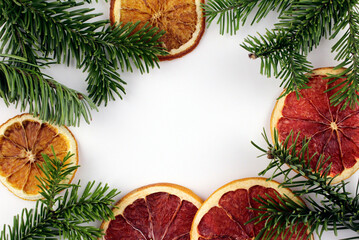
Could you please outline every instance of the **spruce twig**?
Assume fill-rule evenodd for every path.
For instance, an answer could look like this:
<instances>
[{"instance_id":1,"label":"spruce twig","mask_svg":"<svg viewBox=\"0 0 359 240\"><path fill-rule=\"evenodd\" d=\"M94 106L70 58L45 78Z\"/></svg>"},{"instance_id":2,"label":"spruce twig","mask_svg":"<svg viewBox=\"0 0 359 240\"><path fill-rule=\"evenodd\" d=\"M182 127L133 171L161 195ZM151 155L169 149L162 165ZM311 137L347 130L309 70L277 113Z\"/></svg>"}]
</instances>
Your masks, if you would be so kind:
<instances>
[{"instance_id":1,"label":"spruce twig","mask_svg":"<svg viewBox=\"0 0 359 240\"><path fill-rule=\"evenodd\" d=\"M28 108L29 112L42 116L42 118L46 118L51 122L73 125L79 124L80 116L88 122L90 121L90 111L97 107L87 95L69 88L64 85L57 82L49 76L43 74L39 71L42 67L38 65L28 63L24 58L11 55L0 55L0 80L0 96L7 106L12 103L19 104L22 111Z\"/></svg>"},{"instance_id":2,"label":"spruce twig","mask_svg":"<svg viewBox=\"0 0 359 240\"><path fill-rule=\"evenodd\" d=\"M42 76L41 67L48 67L55 63L64 63L68 65L74 62L77 68L81 68L88 73L86 80L88 97L83 94L78 95L79 100L84 100L90 108L86 109L77 102L72 102L67 110L68 114L63 115L63 110L55 104L51 112L52 103L45 101L50 98L48 91L38 91L35 96L30 95L26 104L20 101L19 92L11 103L19 104L23 110L30 104L40 105L35 103L38 98L42 99L42 109L29 108L30 113L37 115L42 119L60 124L79 125L80 118L84 117L88 123L90 119L90 109L96 109L95 105L106 104L110 101L122 96L125 92L124 86L126 82L120 77L118 70L125 71L132 71L136 67L141 73L148 72L150 68L158 67L158 55L166 54L158 40L164 33L148 25L143 26L139 31L135 31L139 23L114 26L110 26L108 20L95 20L100 14L93 13L93 9L85 8L84 4L88 1L24 0L0 0L1 11L0 16L0 54L8 54L14 56L22 57L27 62L9 62L16 67L33 71ZM72 100L66 94L57 97L56 102ZM35 75L29 75L23 80L34 81ZM36 87L42 87L40 81ZM50 82L55 84L54 78Z\"/></svg>"},{"instance_id":3,"label":"spruce twig","mask_svg":"<svg viewBox=\"0 0 359 240\"><path fill-rule=\"evenodd\" d=\"M80 182L77 184L66 184L62 182L69 178L79 166L71 166L68 161L72 155L69 152L62 162L54 155L53 159L44 154L44 164L40 167L44 174L44 177L39 178L41 192L43 199L37 201L35 208L30 210L24 209L21 214L14 217L13 226L5 225L0 235L1 240L49 239L57 239L58 236L68 239L93 240L103 236L103 231L96 227L84 225L89 222L107 220L113 218L113 213L110 207L114 204L114 199L119 193L116 189L110 190L108 185L99 184L95 185L95 182L89 182L82 193L79 192L80 188ZM63 195L59 195L60 191L65 191Z\"/></svg>"},{"instance_id":4,"label":"spruce twig","mask_svg":"<svg viewBox=\"0 0 359 240\"><path fill-rule=\"evenodd\" d=\"M336 185L331 185L334 178L329 176L329 171L331 166L323 156L320 156L314 170L311 166L311 161L315 158L317 154L310 156L308 151L308 147L310 140L304 138L301 148L297 148L299 135L294 136L292 131L282 143L279 142L276 129L274 135L274 141L273 146L264 131L263 136L267 144L267 150L258 146L252 142L253 145L262 152L271 156L270 162L267 168L259 174L264 175L270 171L272 171L270 179L274 179L281 176L284 180L280 186L286 188L291 188L293 192L296 196L304 198L309 205L309 207L293 201L286 196L278 196L280 202L272 201L264 201L264 199L258 199L262 206L258 217L251 221L265 221L266 226L262 234L267 234L275 228L278 234L289 228L294 229L301 223L308 227L309 233L317 233L320 238L324 231L331 230L337 235L338 231L344 229L349 229L355 232L359 232L359 196L357 191L354 197L346 190L347 182L343 181ZM320 202L315 201L309 194L324 197ZM353 239L359 237L357 234Z\"/></svg>"},{"instance_id":5,"label":"spruce twig","mask_svg":"<svg viewBox=\"0 0 359 240\"><path fill-rule=\"evenodd\" d=\"M226 28L227 32L234 33L239 29L240 21L244 24L250 13L255 13L252 23L262 20L270 11L277 10L279 21L272 30L267 30L264 35L250 36L245 39L241 46L249 52L252 59L261 58L261 73L269 77L274 76L282 80L281 85L285 90L282 96L292 91L296 91L299 97L298 91L307 87L308 76L305 74L310 72L312 68L311 63L307 60L307 56L314 48L318 47L322 38L334 38L344 29L348 28L344 35L334 46L332 50L338 52L336 59L342 62L336 67L348 66L348 70L337 76L332 76L335 81L347 74L347 78L343 83L338 83L336 87L339 91L332 96L331 102L334 106L342 103L342 108L358 106L359 76L358 71L359 31L358 0L302 0L274 1L264 0L260 1L234 0L210 0L204 7L208 22L211 23L218 15L218 21L222 34Z\"/></svg>"},{"instance_id":6,"label":"spruce twig","mask_svg":"<svg viewBox=\"0 0 359 240\"><path fill-rule=\"evenodd\" d=\"M260 21L267 16L270 11L276 11L281 12L288 8L290 4L291 0L224 0L209 0L203 7L206 17L206 21L209 25L218 17L217 23L220 25L220 34L224 34L224 32L230 33L231 35L236 33L238 31L241 24L244 25L249 15L252 11L256 11L256 13L252 20L251 24L255 23Z\"/></svg>"},{"instance_id":7,"label":"spruce twig","mask_svg":"<svg viewBox=\"0 0 359 240\"><path fill-rule=\"evenodd\" d=\"M333 94L330 100L334 105L338 105L343 102L342 108L346 108L347 105L353 108L359 103L359 96L357 93L359 86L359 8L357 4L351 8L349 10L343 18L343 21L338 23L334 27L335 32L333 33L332 38L336 37L342 30L348 27L346 31L337 43L333 46L332 51L337 53L335 60L342 61L340 65L336 68L347 67L347 69L339 75L333 76L334 81L347 75L344 84L339 84L334 87L339 90L334 94Z\"/></svg>"}]
</instances>

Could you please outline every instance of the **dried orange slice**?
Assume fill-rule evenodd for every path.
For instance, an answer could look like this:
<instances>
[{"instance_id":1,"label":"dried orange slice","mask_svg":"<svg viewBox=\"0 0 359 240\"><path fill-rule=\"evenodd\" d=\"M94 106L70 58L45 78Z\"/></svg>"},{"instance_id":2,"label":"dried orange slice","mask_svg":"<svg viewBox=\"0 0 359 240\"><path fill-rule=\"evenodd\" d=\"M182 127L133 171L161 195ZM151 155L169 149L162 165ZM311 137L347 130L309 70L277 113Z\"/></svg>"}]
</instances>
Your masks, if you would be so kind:
<instances>
[{"instance_id":1,"label":"dried orange slice","mask_svg":"<svg viewBox=\"0 0 359 240\"><path fill-rule=\"evenodd\" d=\"M167 56L158 56L160 60L169 60L180 57L192 51L198 44L204 32L204 22L203 11L200 4L205 2L202 0L126 0L112 0L111 2L110 17L112 24L119 23L125 24L129 22L134 23L138 21L142 21L136 29L139 29L147 22L156 27L167 32L159 39L163 43L163 47L170 53Z\"/></svg>"},{"instance_id":2,"label":"dried orange slice","mask_svg":"<svg viewBox=\"0 0 359 240\"><path fill-rule=\"evenodd\" d=\"M196 214L194 218L190 234L192 240L229 240L233 239L242 240L247 240L254 239L263 228L265 223L263 221L256 224L253 222L246 224L249 220L257 216L259 212L249 208L259 209L260 203L255 200L260 198L269 199L269 196L274 199L278 199L277 195L285 195L297 202L303 201L294 195L290 190L283 188L279 188L279 183L272 181L268 181L264 178L247 178L233 181L223 186L214 192L203 204ZM290 239L307 239L307 234L304 227L299 226L298 234L293 233Z\"/></svg>"},{"instance_id":3,"label":"dried orange slice","mask_svg":"<svg viewBox=\"0 0 359 240\"><path fill-rule=\"evenodd\" d=\"M162 183L160 184L155 184L142 187L131 192L124 197L116 204L114 209L115 219L103 223L101 227L105 232L103 239L110 240L163 240L190 240L189 234L193 218L199 207L201 206L202 200L190 190L184 187L174 184Z\"/></svg>"},{"instance_id":4,"label":"dried orange slice","mask_svg":"<svg viewBox=\"0 0 359 240\"><path fill-rule=\"evenodd\" d=\"M43 153L53 157L52 146L57 157L62 160L66 155L68 151L74 154L68 161L77 164L78 160L78 150L76 141L69 129L64 126L57 126L51 125L36 118L29 114L24 114L16 116L0 126L0 180L9 190L19 197L28 200L36 200L40 198L39 190L37 177L44 176L37 165L43 162L42 152ZM73 179L73 174L68 180L69 182Z\"/></svg>"},{"instance_id":5,"label":"dried orange slice","mask_svg":"<svg viewBox=\"0 0 359 240\"><path fill-rule=\"evenodd\" d=\"M329 100L336 90L326 91L345 79L328 84L331 79L326 79L327 74L337 74L343 71L343 69L334 70L333 68L314 69L308 85L312 88L300 90L302 97L297 99L295 93L291 93L278 100L273 111L271 119L271 123L272 137L274 128L278 129L279 140L282 141L287 137L291 130L296 134L300 132L300 137L297 145L300 149L303 137L310 138L309 151L310 157L315 153L324 154L325 158L330 157L326 164L331 164L330 177L338 176L332 182L337 183L351 176L359 167L359 105L352 109L349 107L342 111L340 110L343 105L331 106ZM318 154L310 163L312 168L316 169L318 158Z\"/></svg>"}]
</instances>

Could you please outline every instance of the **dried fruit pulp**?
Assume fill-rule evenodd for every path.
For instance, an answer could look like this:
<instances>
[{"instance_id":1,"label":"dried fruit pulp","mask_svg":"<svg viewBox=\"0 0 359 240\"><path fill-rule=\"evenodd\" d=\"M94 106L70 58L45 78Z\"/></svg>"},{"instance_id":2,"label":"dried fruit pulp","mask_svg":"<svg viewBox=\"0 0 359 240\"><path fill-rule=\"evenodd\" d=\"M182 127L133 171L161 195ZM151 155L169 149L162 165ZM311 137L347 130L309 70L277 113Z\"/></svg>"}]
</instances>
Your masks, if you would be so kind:
<instances>
[{"instance_id":1,"label":"dried fruit pulp","mask_svg":"<svg viewBox=\"0 0 359 240\"><path fill-rule=\"evenodd\" d=\"M163 46L170 54L166 56L159 56L159 60L168 60L179 57L193 50L197 45L203 34L204 28L204 23L203 12L200 5L205 2L202 0L184 0L180 1L176 0L112 0L111 5L111 23L124 23L142 21L137 28L138 31L147 21L153 26L165 31L167 32L159 39L163 42Z\"/></svg>"},{"instance_id":2,"label":"dried fruit pulp","mask_svg":"<svg viewBox=\"0 0 359 240\"><path fill-rule=\"evenodd\" d=\"M330 97L334 94L336 90L325 92L345 79L339 80L333 83L327 84L331 79L325 79L328 72L333 74L343 70L334 70L331 68L323 68L312 71L313 73L308 84L311 88L300 91L302 97L297 99L295 93L291 93L284 97L279 99L273 111L271 122L272 136L274 127L278 130L279 136L279 140L282 141L287 137L292 129L295 135L300 132L300 137L297 145L299 149L302 145L302 141L303 137L310 138L309 151L311 157L314 153L318 153L310 163L312 168L316 169L319 154L324 154L326 160L329 156L331 158L326 162L326 166L331 163L330 177L338 176L334 179L333 183L339 182L351 176L359 167L358 161L359 157L359 107L357 106L353 109L348 107L341 111L342 104L333 107L330 103Z\"/></svg>"},{"instance_id":3,"label":"dried fruit pulp","mask_svg":"<svg viewBox=\"0 0 359 240\"><path fill-rule=\"evenodd\" d=\"M253 222L246 224L249 220L258 215L258 211L252 210L248 208L259 208L260 204L255 199L259 198L268 199L268 196L278 200L277 194L284 194L295 201L300 202L301 200L293 195L293 193L287 189L281 188L277 188L279 184L273 181L267 181L263 178L248 178L231 182L220 188L216 191L206 200L198 211L193 221L191 232L191 240L208 240L229 239L245 240L254 239L264 226L264 221L254 225ZM302 229L301 236L307 237L307 234ZM291 239L296 239L297 235L294 233Z\"/></svg>"},{"instance_id":4,"label":"dried fruit pulp","mask_svg":"<svg viewBox=\"0 0 359 240\"><path fill-rule=\"evenodd\" d=\"M0 128L0 180L6 187L16 195L24 199L35 200L41 197L39 193L39 183L36 177L45 176L37 165L43 163L43 158L41 154L46 154L53 157L52 146L57 157L62 160L70 150L74 155L70 160L77 165L77 145L73 136L67 128L50 125L35 118L28 114L24 114L15 117L3 124Z\"/></svg>"},{"instance_id":5,"label":"dried fruit pulp","mask_svg":"<svg viewBox=\"0 0 359 240\"><path fill-rule=\"evenodd\" d=\"M172 184L153 184L136 190L128 194L116 204L116 208L113 209L116 218L108 222L103 222L102 227L105 231L105 235L104 239L109 240L118 240L122 239L131 240L171 240L175 239L180 240L189 240L189 233L193 217L203 201L191 191L183 187Z\"/></svg>"}]
</instances>

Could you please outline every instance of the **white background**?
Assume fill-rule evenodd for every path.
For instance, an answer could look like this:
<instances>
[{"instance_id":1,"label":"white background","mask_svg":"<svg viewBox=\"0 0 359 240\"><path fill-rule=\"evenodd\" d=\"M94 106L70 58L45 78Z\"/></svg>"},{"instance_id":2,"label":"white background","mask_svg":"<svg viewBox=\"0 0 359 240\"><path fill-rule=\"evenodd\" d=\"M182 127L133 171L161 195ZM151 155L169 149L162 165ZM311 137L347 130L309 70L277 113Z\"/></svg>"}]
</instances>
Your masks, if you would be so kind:
<instances>
[{"instance_id":1,"label":"white background","mask_svg":"<svg viewBox=\"0 0 359 240\"><path fill-rule=\"evenodd\" d=\"M269 134L269 121L276 99L281 92L280 80L260 75L260 60L250 60L246 51L239 46L247 35L253 35L257 32L264 33L265 28L271 28L276 20L276 14L271 14L266 20L253 26L246 25L234 36L219 34L219 27L215 23L207 28L199 45L193 52L179 59L160 63L160 69L152 69L149 74L141 74L135 69L133 73L121 73L122 78L127 82L125 99L109 103L107 107L99 106L99 112L92 112L92 121L90 125L82 122L80 127L70 127L79 144L80 167L74 181L81 179L83 184L93 180L106 183L122 191L118 199L137 187L158 182L170 182L188 187L204 199L221 186L233 180L248 177L254 177L268 165L267 158L256 158L261 153L250 144L251 139L264 148L265 144L261 136L264 127ZM20 213L23 207L31 208L36 203L21 200L8 191L4 186L0 185L0 227L12 223L13 216ZM57 80L82 92L86 92L85 74L73 67L59 65L45 71ZM323 40L319 48L312 52L309 57L315 67L323 67L336 65L330 50L335 41ZM7 107L1 102L0 122L3 122L21 112L13 106ZM93 4L97 12L104 12L103 20L109 15L109 3L100 0L99 4ZM331 233L325 233L322 239L337 239L354 235L349 230L336 237ZM354 192L358 174L351 177L349 190ZM98 222L93 224L99 226Z\"/></svg>"}]
</instances>

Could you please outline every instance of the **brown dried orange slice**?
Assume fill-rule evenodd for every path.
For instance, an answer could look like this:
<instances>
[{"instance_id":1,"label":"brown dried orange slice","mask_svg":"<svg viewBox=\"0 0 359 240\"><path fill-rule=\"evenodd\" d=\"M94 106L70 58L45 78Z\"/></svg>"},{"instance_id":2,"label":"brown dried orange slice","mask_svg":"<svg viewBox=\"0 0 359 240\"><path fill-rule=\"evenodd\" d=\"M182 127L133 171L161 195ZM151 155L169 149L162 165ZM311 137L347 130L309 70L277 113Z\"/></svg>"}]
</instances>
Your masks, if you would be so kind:
<instances>
[{"instance_id":1,"label":"brown dried orange slice","mask_svg":"<svg viewBox=\"0 0 359 240\"><path fill-rule=\"evenodd\" d=\"M115 215L115 219L103 223L101 227L105 232L103 239L108 240L175 240L190 240L189 232L191 228L192 220L201 204L202 200L190 190L184 187L178 185L166 183L160 183L146 186L135 190L129 193L118 202L113 210Z\"/></svg>"},{"instance_id":2,"label":"brown dried orange slice","mask_svg":"<svg viewBox=\"0 0 359 240\"><path fill-rule=\"evenodd\" d=\"M272 181L268 181L264 178L246 178L233 181L223 186L214 192L202 205L194 217L190 234L192 240L230 240L234 239L239 240L253 240L260 232L264 226L264 221L255 224L255 222L246 223L251 219L258 215L258 211L252 209L258 209L261 205L256 199L262 198L267 200L270 197L278 200L278 195L285 195L298 203L303 201L294 195L291 191L285 188L279 188L279 183ZM298 228L297 233L287 234L288 239L307 239L308 235L301 224Z\"/></svg>"},{"instance_id":3,"label":"brown dried orange slice","mask_svg":"<svg viewBox=\"0 0 359 240\"><path fill-rule=\"evenodd\" d=\"M331 183L337 183L351 176L359 167L359 105L352 109L348 107L341 112L342 105L334 106L330 106L330 98L337 90L326 91L346 79L340 79L333 83L328 83L332 80L325 78L330 74L337 74L343 71L343 69L323 68L313 70L313 74L310 78L308 85L309 89L300 90L301 98L297 99L296 94L291 93L279 99L276 104L271 117L271 123L272 137L274 128L278 129L279 141L283 141L293 129L295 136L300 132L300 137L297 142L297 147L301 149L302 140L304 137L311 139L308 148L309 156L318 153L310 162L312 169L316 169L319 154L324 154L326 160L329 156L326 166L331 163L330 177L338 176Z\"/></svg>"},{"instance_id":4,"label":"brown dried orange slice","mask_svg":"<svg viewBox=\"0 0 359 240\"><path fill-rule=\"evenodd\" d=\"M112 24L119 23L125 24L129 22L136 23L134 22L142 21L137 28L138 31L147 21L153 26L165 31L167 32L159 39L163 43L163 47L170 53L165 56L158 56L160 60L169 60L180 57L192 51L198 44L204 32L204 22L203 11L200 4L205 2L202 0L126 0L112 0L111 2L110 17Z\"/></svg>"},{"instance_id":5,"label":"brown dried orange slice","mask_svg":"<svg viewBox=\"0 0 359 240\"><path fill-rule=\"evenodd\" d=\"M76 140L67 127L63 126L55 126L38 119L29 114L23 114L15 117L0 126L0 180L9 190L19 197L28 200L36 200L40 198L39 190L37 177L44 176L37 164L41 165L44 160L41 154L46 154L53 158L52 146L57 157L62 160L69 151L74 154L68 161L68 163L78 164L78 152ZM73 174L68 181L69 183L73 179Z\"/></svg>"}]
</instances>

